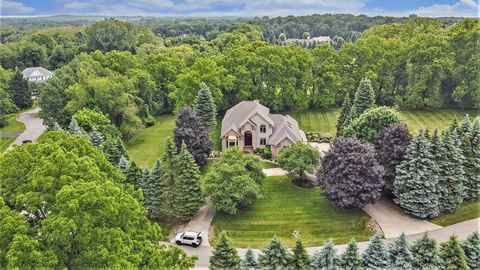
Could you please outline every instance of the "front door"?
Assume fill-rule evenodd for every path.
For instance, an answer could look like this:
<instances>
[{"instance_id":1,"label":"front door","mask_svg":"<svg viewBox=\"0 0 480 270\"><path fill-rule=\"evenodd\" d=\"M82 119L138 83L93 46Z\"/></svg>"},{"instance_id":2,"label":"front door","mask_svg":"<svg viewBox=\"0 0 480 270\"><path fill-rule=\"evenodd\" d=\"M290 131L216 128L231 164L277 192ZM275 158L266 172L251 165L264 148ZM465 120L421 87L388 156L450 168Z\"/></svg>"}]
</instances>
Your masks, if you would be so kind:
<instances>
[{"instance_id":1,"label":"front door","mask_svg":"<svg viewBox=\"0 0 480 270\"><path fill-rule=\"evenodd\" d=\"M252 133L250 131L246 131L244 132L245 142L245 146L252 146Z\"/></svg>"}]
</instances>

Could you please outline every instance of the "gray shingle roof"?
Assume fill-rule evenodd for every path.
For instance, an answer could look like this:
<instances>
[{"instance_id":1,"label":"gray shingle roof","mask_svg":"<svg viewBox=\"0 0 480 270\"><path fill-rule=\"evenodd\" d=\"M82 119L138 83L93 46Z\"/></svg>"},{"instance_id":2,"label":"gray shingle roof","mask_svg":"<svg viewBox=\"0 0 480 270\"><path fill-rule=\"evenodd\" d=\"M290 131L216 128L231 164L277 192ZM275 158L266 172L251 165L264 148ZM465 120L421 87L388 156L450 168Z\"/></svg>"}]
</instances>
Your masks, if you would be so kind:
<instances>
[{"instance_id":1,"label":"gray shingle roof","mask_svg":"<svg viewBox=\"0 0 480 270\"><path fill-rule=\"evenodd\" d=\"M31 67L29 68L25 68L22 72L23 76L26 78L30 77L32 74L33 73L36 71L47 77L49 77L53 75L54 74L50 71L42 67Z\"/></svg>"}]
</instances>

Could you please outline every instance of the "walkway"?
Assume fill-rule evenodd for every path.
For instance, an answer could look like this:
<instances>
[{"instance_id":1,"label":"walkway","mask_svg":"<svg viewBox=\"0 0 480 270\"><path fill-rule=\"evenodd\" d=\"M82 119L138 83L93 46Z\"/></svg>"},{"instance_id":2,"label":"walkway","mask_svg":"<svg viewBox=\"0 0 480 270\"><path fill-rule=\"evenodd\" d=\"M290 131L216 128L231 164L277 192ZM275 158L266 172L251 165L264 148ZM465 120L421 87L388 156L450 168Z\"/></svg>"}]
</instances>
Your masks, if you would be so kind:
<instances>
[{"instance_id":1,"label":"walkway","mask_svg":"<svg viewBox=\"0 0 480 270\"><path fill-rule=\"evenodd\" d=\"M28 140L33 142L37 140L40 136L46 129L46 125L43 125L43 120L42 120L36 116L40 112L40 108L36 108L22 113L17 116L17 120L24 123L26 127L25 129L15 140L9 147L7 150L12 150L14 145L22 145L23 141Z\"/></svg>"},{"instance_id":2,"label":"walkway","mask_svg":"<svg viewBox=\"0 0 480 270\"><path fill-rule=\"evenodd\" d=\"M428 232L428 235L437 241L438 243L447 241L452 234L456 234L459 239L462 240L466 239L470 234L478 230L480 225L480 218L470 220ZM195 269L208 269L209 259L212 253L212 247L202 246L195 248L187 246L180 246L189 256L197 256L198 258ZM423 233L408 235L407 239L410 244L422 237ZM305 249L311 256L316 252L322 248L320 247L309 247ZM359 242L358 245L361 253L367 246L369 242ZM342 252L345 250L346 244L336 245L337 252ZM238 248L237 250L242 258L245 256L246 249L242 248ZM393 242L396 238L389 238L384 241L388 243ZM260 249L253 249L254 253L258 256L261 251ZM171 243L162 242L161 244L171 245Z\"/></svg>"}]
</instances>

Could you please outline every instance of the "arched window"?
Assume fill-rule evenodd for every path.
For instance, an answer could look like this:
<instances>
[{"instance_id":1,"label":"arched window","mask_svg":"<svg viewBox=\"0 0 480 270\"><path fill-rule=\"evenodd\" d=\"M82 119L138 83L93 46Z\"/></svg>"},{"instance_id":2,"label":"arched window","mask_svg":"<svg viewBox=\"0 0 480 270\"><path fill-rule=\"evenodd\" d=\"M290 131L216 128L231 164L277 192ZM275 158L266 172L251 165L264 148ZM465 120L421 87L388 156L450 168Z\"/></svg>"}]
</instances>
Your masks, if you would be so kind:
<instances>
[{"instance_id":1,"label":"arched window","mask_svg":"<svg viewBox=\"0 0 480 270\"><path fill-rule=\"evenodd\" d=\"M266 133L266 126L265 125L261 125L260 128L260 133Z\"/></svg>"}]
</instances>

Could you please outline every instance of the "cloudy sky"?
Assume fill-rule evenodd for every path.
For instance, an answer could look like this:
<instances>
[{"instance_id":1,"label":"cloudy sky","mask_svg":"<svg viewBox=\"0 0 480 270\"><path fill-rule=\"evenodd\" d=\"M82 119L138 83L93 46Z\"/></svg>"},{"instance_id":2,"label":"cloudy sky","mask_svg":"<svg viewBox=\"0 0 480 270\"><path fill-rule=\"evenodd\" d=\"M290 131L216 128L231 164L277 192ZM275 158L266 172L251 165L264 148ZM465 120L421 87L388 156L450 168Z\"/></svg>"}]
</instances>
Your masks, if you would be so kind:
<instances>
[{"instance_id":1,"label":"cloudy sky","mask_svg":"<svg viewBox=\"0 0 480 270\"><path fill-rule=\"evenodd\" d=\"M261 16L265 15L272 16L301 15L331 13L345 13L375 15L406 16L413 14L432 17L453 16L478 17L479 7L478 0L337 0L87 0L83 1L79 0L0 0L1 16L25 16L71 14L120 16L121 15L169 15L218 16Z\"/></svg>"}]
</instances>

